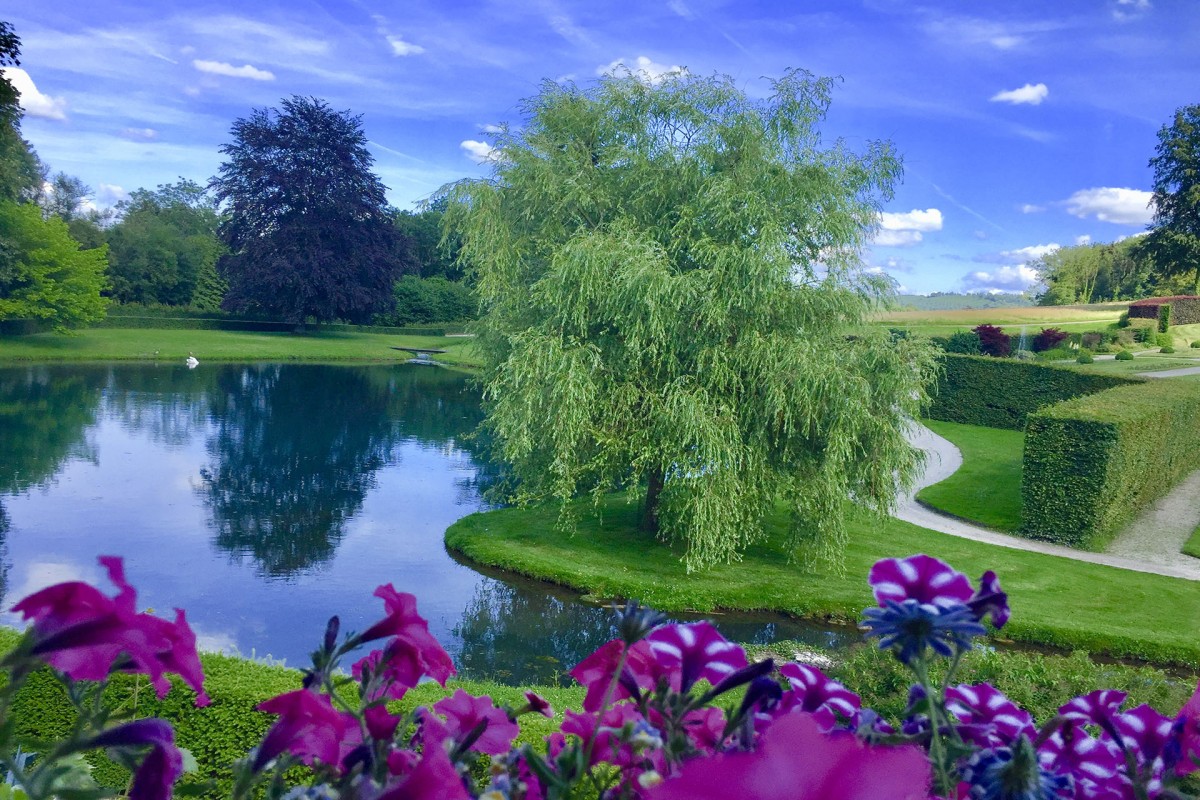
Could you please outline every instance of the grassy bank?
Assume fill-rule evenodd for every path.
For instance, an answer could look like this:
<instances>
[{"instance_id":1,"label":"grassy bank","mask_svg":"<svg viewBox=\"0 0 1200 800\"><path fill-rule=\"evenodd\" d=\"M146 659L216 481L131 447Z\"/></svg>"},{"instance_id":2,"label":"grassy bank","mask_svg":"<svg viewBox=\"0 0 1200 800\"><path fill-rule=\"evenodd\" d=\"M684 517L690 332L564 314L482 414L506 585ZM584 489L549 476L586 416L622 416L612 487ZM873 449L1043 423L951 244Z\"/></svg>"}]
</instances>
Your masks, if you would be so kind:
<instances>
[{"instance_id":1,"label":"grassy bank","mask_svg":"<svg viewBox=\"0 0 1200 800\"><path fill-rule=\"evenodd\" d=\"M877 324L905 329L928 336L947 336L957 330L969 330L981 324L990 324L1003 327L1010 333L1018 333L1023 325L1031 336L1044 327L1055 327L1072 332L1100 329L1118 320L1120 314L1127 309L1128 303L1107 303L1078 306L1039 306L981 309L963 309L939 311L895 311L878 314L873 321Z\"/></svg>"},{"instance_id":2,"label":"grassy bank","mask_svg":"<svg viewBox=\"0 0 1200 800\"><path fill-rule=\"evenodd\" d=\"M1021 525L1021 480L1024 437L1023 432L931 420L923 423L960 449L963 459L963 466L947 479L921 490L917 495L918 500L940 511L1001 531L1018 531Z\"/></svg>"},{"instance_id":3,"label":"grassy bank","mask_svg":"<svg viewBox=\"0 0 1200 800\"><path fill-rule=\"evenodd\" d=\"M475 514L458 521L446 533L447 546L478 562L569 586L596 598L635 598L667 611L772 610L806 617L855 620L872 599L864 576L879 558L923 552L940 557L972 577L994 568L1010 596L1014 617L1003 634L1021 640L1182 665L1200 665L1200 643L1194 634L1200 619L1200 587L1196 583L989 545L934 532L896 520L857 519L851 522L843 573L825 564L807 568L782 550L783 517L771 521L766 540L748 550L740 562L689 576L683 569L676 551L636 530L637 506L615 496L602 502L599 514L586 511L573 538L555 530L556 508L505 509Z\"/></svg>"},{"instance_id":4,"label":"grassy bank","mask_svg":"<svg viewBox=\"0 0 1200 800\"><path fill-rule=\"evenodd\" d=\"M201 361L352 361L402 362L414 357L412 353L392 348L403 347L447 351L431 356L438 361L458 366L474 366L479 362L472 349L472 339L464 337L407 336L362 332L323 331L301 335L288 333L171 329L88 329L68 335L49 333L0 338L0 362L153 360L182 361L191 353Z\"/></svg>"}]
</instances>

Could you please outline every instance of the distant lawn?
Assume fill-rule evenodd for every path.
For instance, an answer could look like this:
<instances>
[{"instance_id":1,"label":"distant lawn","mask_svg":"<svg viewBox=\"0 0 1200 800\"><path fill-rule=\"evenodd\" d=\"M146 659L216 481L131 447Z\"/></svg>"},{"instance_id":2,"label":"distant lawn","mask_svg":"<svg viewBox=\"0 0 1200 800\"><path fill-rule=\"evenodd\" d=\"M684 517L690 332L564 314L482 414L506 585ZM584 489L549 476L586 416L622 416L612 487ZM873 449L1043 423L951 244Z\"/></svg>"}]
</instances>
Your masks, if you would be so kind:
<instances>
[{"instance_id":1,"label":"distant lawn","mask_svg":"<svg viewBox=\"0 0 1200 800\"><path fill-rule=\"evenodd\" d=\"M1132 375L1143 372L1152 372L1200 366L1200 349L1177 350L1174 354L1159 354L1156 349L1145 345L1135 345L1131 348L1136 354L1144 349L1154 349L1152 353L1137 355L1131 360L1120 361L1115 359L1097 360L1091 364L1079 365L1074 362L1059 362L1054 365L1077 369L1084 372L1103 374Z\"/></svg>"},{"instance_id":2,"label":"distant lawn","mask_svg":"<svg viewBox=\"0 0 1200 800\"><path fill-rule=\"evenodd\" d=\"M1021 485L1024 432L947 422L928 420L924 423L936 433L951 441L963 454L963 466L947 479L921 490L916 496L919 500L937 509L996 530L1013 532L1021 527Z\"/></svg>"},{"instance_id":3,"label":"distant lawn","mask_svg":"<svg viewBox=\"0 0 1200 800\"><path fill-rule=\"evenodd\" d=\"M324 331L302 335L278 332L241 332L191 329L96 328L65 335L48 333L0 337L0 363L43 361L183 360L191 353L203 363L207 361L350 361L403 362L413 357L413 353L392 349L398 347L447 350L433 356L437 361L460 366L476 365L479 361L472 348L473 339L464 337L408 336L362 332Z\"/></svg>"},{"instance_id":4,"label":"distant lawn","mask_svg":"<svg viewBox=\"0 0 1200 800\"><path fill-rule=\"evenodd\" d=\"M961 309L938 311L897 311L880 313L873 321L879 325L902 328L928 336L947 336L957 330L968 330L984 323L1001 326L1013 333L1019 333L1021 326L1025 327L1031 337L1043 327L1055 327L1070 331L1081 331L1101 329L1110 323L1116 322L1121 312L1127 309L1128 303L1108 303L1082 306L1041 306L977 309Z\"/></svg>"},{"instance_id":5,"label":"distant lawn","mask_svg":"<svg viewBox=\"0 0 1200 800\"><path fill-rule=\"evenodd\" d=\"M1197 527L1183 546L1181 550L1182 553L1193 557L1200 558L1200 526Z\"/></svg>"},{"instance_id":6,"label":"distant lawn","mask_svg":"<svg viewBox=\"0 0 1200 800\"><path fill-rule=\"evenodd\" d=\"M447 546L479 562L572 587L594 599L635 598L667 611L772 610L808 617L855 621L872 599L865 578L872 563L881 558L923 552L940 557L976 580L986 569L995 569L1010 598L1014 616L1003 634L1018 640L1086 649L1093 652L1140 657L1161 663L1200 664L1200 643L1195 634L1200 614L1200 584L991 545L929 531L897 520L858 519L850 525L844 573L828 565L807 566L781 549L783 517L772 521L765 541L749 549L738 563L688 575L676 550L635 529L638 506L619 496L603 500L600 518L586 510L573 538L555 530L557 508L506 509L470 515L454 524L446 533Z\"/></svg>"}]
</instances>

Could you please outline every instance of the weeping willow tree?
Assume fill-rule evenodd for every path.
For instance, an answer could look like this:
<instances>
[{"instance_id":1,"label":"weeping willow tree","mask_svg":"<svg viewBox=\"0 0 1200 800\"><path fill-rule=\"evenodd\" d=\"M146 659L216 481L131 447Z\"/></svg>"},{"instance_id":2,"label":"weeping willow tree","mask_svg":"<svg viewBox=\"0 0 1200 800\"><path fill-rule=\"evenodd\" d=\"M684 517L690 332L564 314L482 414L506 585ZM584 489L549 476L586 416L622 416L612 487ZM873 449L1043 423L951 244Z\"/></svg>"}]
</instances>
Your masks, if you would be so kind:
<instances>
[{"instance_id":1,"label":"weeping willow tree","mask_svg":"<svg viewBox=\"0 0 1200 800\"><path fill-rule=\"evenodd\" d=\"M488 177L451 186L447 222L462 239L461 259L474 273L482 310L477 343L484 353L485 423L520 482L517 503L560 500L568 529L578 497L632 489L642 504L642 527L679 546L689 571L728 561L765 534L764 524L783 504L790 512L790 547L815 541L812 553L838 553L844 540L848 501L884 514L913 477L920 455L905 440L903 427L921 408L932 363L927 347L864 324L891 286L861 269L860 254L902 169L889 143L872 143L859 155L841 143L823 144L819 128L829 105L831 81L793 71L775 82L767 100L751 99L728 78L676 74L658 82L633 73L607 77L587 88L549 83L523 105L524 121L499 133Z\"/></svg>"}]
</instances>

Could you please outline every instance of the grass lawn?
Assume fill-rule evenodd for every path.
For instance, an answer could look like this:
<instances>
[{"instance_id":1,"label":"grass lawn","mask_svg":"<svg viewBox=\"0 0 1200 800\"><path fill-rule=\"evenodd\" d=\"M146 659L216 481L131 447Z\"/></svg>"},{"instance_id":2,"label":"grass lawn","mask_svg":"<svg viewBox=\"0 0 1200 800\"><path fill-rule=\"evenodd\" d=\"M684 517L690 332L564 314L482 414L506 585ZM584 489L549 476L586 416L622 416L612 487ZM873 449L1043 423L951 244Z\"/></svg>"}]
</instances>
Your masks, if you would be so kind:
<instances>
[{"instance_id":1,"label":"grass lawn","mask_svg":"<svg viewBox=\"0 0 1200 800\"><path fill-rule=\"evenodd\" d=\"M851 521L843 573L828 565L806 567L781 549L783 518L772 520L766 540L746 551L741 562L687 575L675 550L636 530L637 506L618 495L602 502L599 515L585 513L573 538L555 530L556 508L504 509L470 515L451 526L446 535L447 546L479 562L572 587L596 599L635 598L667 611L772 610L803 616L855 622L871 598L865 575L879 558L924 552L941 558L973 578L994 568L1009 595L1014 616L1003 632L1014 639L1191 666L1200 665L1200 640L1195 636L1200 619L1200 584L984 544L934 532L896 520L862 519Z\"/></svg>"},{"instance_id":2,"label":"grass lawn","mask_svg":"<svg viewBox=\"0 0 1200 800\"><path fill-rule=\"evenodd\" d=\"M326 331L303 335L281 332L241 332L187 329L138 329L95 328L66 335L49 333L0 338L0 363L35 361L84 361L151 360L182 361L191 353L201 361L371 361L400 362L408 360L413 354L391 348L402 347L447 350L433 356L437 361L458 366L474 366L479 362L472 349L472 338L462 337L407 336L362 332Z\"/></svg>"},{"instance_id":3,"label":"grass lawn","mask_svg":"<svg viewBox=\"0 0 1200 800\"><path fill-rule=\"evenodd\" d=\"M923 423L959 448L963 457L963 466L947 479L921 490L917 495L917 499L937 509L996 530L1015 532L1021 525L1021 485L1024 432L955 423L928 420Z\"/></svg>"},{"instance_id":4,"label":"grass lawn","mask_svg":"<svg viewBox=\"0 0 1200 800\"><path fill-rule=\"evenodd\" d=\"M1181 549L1181 552L1192 557L1200 558L1200 525L1193 532Z\"/></svg>"},{"instance_id":5,"label":"grass lawn","mask_svg":"<svg viewBox=\"0 0 1200 800\"><path fill-rule=\"evenodd\" d=\"M1189 349L1171 354L1162 354L1157 351L1143 355L1135 355L1134 359L1122 361L1113 359L1097 360L1091 364L1081 365L1074 362L1054 362L1054 366L1078 369L1085 372L1103 374L1130 375L1145 372L1151 372L1200 366L1200 350ZM1135 353L1140 351L1135 348Z\"/></svg>"},{"instance_id":6,"label":"grass lawn","mask_svg":"<svg viewBox=\"0 0 1200 800\"><path fill-rule=\"evenodd\" d=\"M1099 329L1117 320L1121 312L1127 309L1128 303L1108 303L1080 306L1019 307L992 309L965 309L938 311L897 311L881 313L875 317L874 322L889 327L898 327L929 336L946 336L958 330L968 330L984 323L1005 327L1011 333L1019 333L1021 326L1025 326L1031 337L1043 327L1056 327L1070 331L1082 331Z\"/></svg>"}]
</instances>

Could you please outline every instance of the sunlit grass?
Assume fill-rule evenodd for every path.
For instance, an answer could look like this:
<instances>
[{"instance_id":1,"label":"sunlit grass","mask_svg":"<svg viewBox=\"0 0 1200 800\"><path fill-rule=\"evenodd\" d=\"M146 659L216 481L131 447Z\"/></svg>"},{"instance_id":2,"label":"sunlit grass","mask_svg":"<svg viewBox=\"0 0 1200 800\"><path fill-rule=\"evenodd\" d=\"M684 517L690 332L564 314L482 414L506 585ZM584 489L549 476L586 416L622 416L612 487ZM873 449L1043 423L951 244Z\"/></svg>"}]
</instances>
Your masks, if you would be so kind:
<instances>
[{"instance_id":1,"label":"sunlit grass","mask_svg":"<svg viewBox=\"0 0 1200 800\"><path fill-rule=\"evenodd\" d=\"M941 511L1002 531L1017 531L1021 525L1021 483L1024 435L1022 431L1004 430L973 425L928 420L924 423L932 430L952 442L962 453L964 465L950 477L919 492L917 499Z\"/></svg>"}]
</instances>

